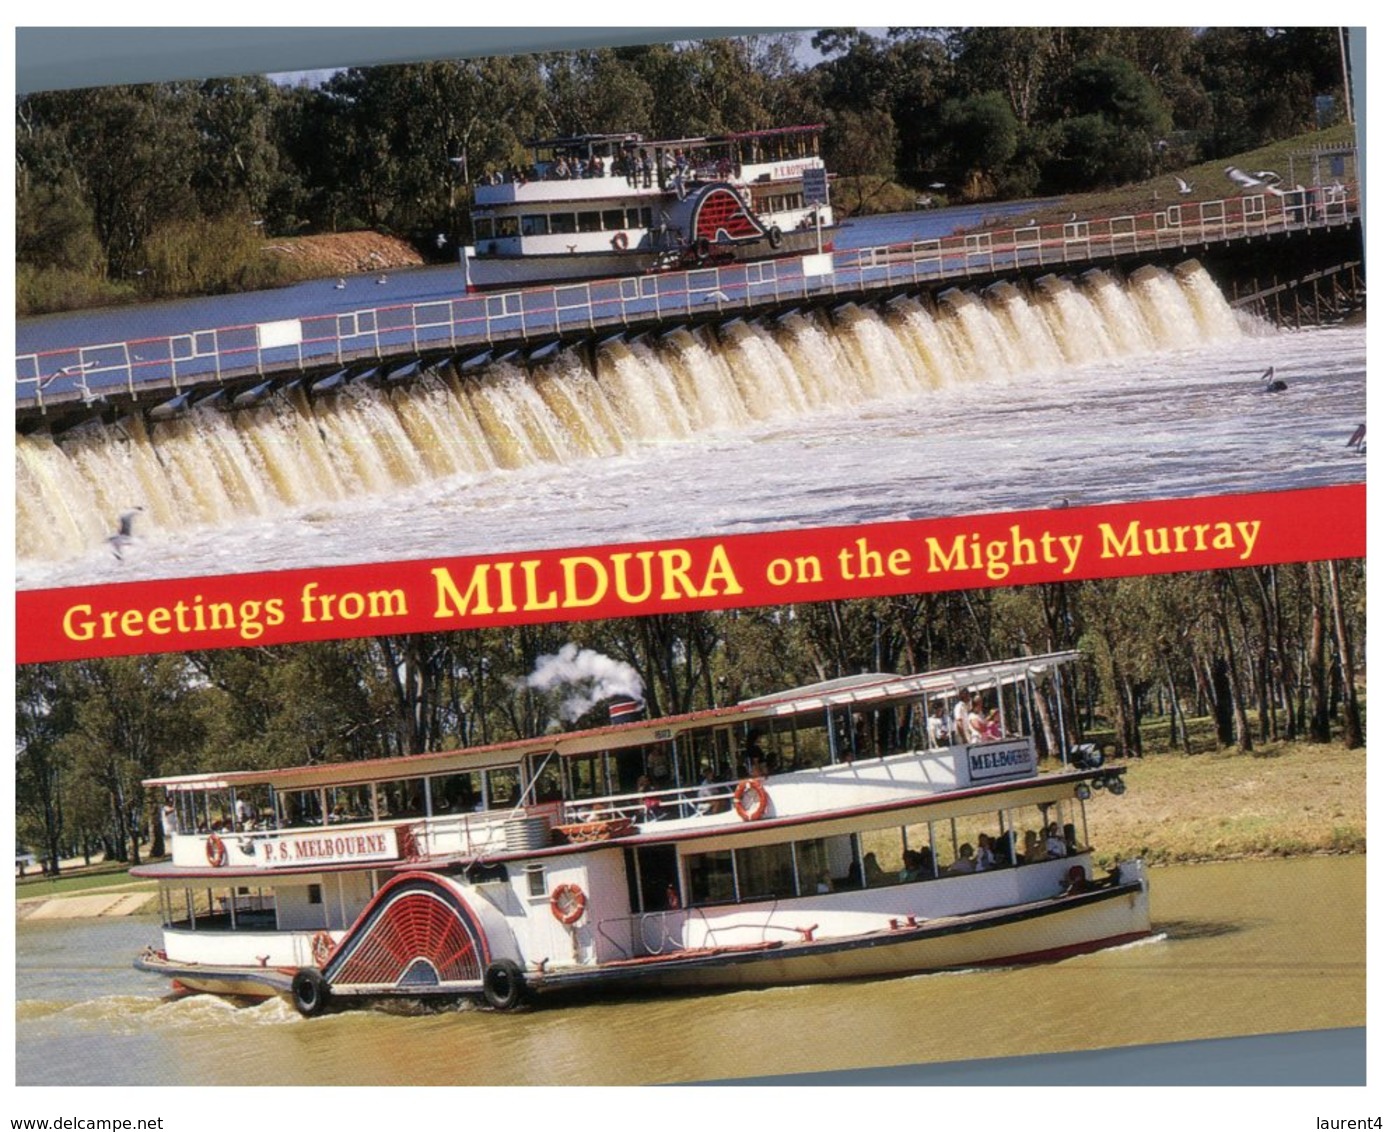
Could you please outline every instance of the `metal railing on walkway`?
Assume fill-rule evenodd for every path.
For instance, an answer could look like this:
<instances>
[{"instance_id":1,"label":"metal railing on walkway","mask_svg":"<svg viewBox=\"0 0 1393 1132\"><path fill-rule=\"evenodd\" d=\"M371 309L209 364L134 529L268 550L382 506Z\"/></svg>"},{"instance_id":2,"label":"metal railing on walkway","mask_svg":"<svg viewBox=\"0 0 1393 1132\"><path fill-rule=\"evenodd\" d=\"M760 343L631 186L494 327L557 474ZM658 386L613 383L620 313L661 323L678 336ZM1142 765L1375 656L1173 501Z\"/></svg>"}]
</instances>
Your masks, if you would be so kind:
<instances>
[{"instance_id":1,"label":"metal railing on walkway","mask_svg":"<svg viewBox=\"0 0 1393 1132\"><path fill-rule=\"evenodd\" d=\"M1359 216L1359 201L1343 191L1303 190L1170 205L1139 215L1041 225L702 269L442 299L23 354L16 357L16 406L27 409L166 389L173 397L192 387L322 367L371 367L392 358L407 359L431 352L486 351L501 344L540 351L561 337L683 322L713 313L742 313L772 305L860 295L888 288L960 283L1009 271L1102 264L1123 257L1293 231L1345 226Z\"/></svg>"}]
</instances>

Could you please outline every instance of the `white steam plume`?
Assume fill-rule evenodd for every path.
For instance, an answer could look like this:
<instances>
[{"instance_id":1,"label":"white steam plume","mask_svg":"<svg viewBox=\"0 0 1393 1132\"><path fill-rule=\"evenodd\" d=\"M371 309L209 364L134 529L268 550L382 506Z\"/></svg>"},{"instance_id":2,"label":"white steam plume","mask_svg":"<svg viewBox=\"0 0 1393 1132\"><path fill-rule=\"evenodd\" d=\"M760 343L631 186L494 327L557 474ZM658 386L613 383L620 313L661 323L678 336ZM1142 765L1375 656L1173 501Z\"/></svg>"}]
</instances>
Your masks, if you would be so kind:
<instances>
[{"instance_id":1,"label":"white steam plume","mask_svg":"<svg viewBox=\"0 0 1393 1132\"><path fill-rule=\"evenodd\" d=\"M615 660L590 649L583 649L573 643L567 643L556 654L539 657L533 672L525 679L526 686L544 692L565 688L566 692L560 710L564 720L572 722L602 700L617 696L625 696L643 700L644 683L638 672L625 662Z\"/></svg>"}]
</instances>

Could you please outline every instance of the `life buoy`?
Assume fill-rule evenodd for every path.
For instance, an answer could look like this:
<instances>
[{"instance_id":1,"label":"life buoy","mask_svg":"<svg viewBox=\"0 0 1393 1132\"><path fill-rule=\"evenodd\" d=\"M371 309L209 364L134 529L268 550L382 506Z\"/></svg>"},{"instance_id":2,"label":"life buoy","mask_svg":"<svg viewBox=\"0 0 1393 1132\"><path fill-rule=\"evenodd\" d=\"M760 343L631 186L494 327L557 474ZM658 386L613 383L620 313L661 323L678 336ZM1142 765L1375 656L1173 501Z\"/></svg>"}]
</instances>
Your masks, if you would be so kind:
<instances>
[{"instance_id":1,"label":"life buoy","mask_svg":"<svg viewBox=\"0 0 1393 1132\"><path fill-rule=\"evenodd\" d=\"M305 1017L311 1017L322 1013L328 1003L331 996L329 984L320 971L312 968L303 968L296 972L291 985L292 998L297 1011Z\"/></svg>"},{"instance_id":2,"label":"life buoy","mask_svg":"<svg viewBox=\"0 0 1393 1132\"><path fill-rule=\"evenodd\" d=\"M617 252L622 252L627 250L629 246L629 239L626 233L621 231L615 234L611 241L612 248Z\"/></svg>"},{"instance_id":3,"label":"life buoy","mask_svg":"<svg viewBox=\"0 0 1393 1132\"><path fill-rule=\"evenodd\" d=\"M765 813L769 800L767 792L759 779L751 778L741 782L736 789L733 800L734 808L743 821L758 821Z\"/></svg>"},{"instance_id":4,"label":"life buoy","mask_svg":"<svg viewBox=\"0 0 1393 1132\"><path fill-rule=\"evenodd\" d=\"M525 982L521 968L513 960L496 960L489 964L484 973L482 990L485 1001L491 1008L501 1011L510 1010L520 1002L525 988Z\"/></svg>"},{"instance_id":5,"label":"life buoy","mask_svg":"<svg viewBox=\"0 0 1393 1132\"><path fill-rule=\"evenodd\" d=\"M227 862L227 850L221 839L215 834L209 834L205 844L205 853L209 865L216 868L225 866Z\"/></svg>"},{"instance_id":6,"label":"life buoy","mask_svg":"<svg viewBox=\"0 0 1393 1132\"><path fill-rule=\"evenodd\" d=\"M709 239L705 237L700 237L695 242L693 246L696 257L698 261L703 261L708 258L711 250L711 244Z\"/></svg>"},{"instance_id":7,"label":"life buoy","mask_svg":"<svg viewBox=\"0 0 1393 1132\"><path fill-rule=\"evenodd\" d=\"M550 898L550 905L553 916L563 925L571 925L578 921L584 913L587 901L583 890L576 884L566 883L557 886L552 892Z\"/></svg>"},{"instance_id":8,"label":"life buoy","mask_svg":"<svg viewBox=\"0 0 1393 1132\"><path fill-rule=\"evenodd\" d=\"M315 964L322 969L325 965L334 948L333 938L326 932L320 931L313 936L311 942L311 951Z\"/></svg>"},{"instance_id":9,"label":"life buoy","mask_svg":"<svg viewBox=\"0 0 1393 1132\"><path fill-rule=\"evenodd\" d=\"M779 227L776 225L770 228L767 235L769 245L773 249L777 249L781 246L783 235Z\"/></svg>"}]
</instances>

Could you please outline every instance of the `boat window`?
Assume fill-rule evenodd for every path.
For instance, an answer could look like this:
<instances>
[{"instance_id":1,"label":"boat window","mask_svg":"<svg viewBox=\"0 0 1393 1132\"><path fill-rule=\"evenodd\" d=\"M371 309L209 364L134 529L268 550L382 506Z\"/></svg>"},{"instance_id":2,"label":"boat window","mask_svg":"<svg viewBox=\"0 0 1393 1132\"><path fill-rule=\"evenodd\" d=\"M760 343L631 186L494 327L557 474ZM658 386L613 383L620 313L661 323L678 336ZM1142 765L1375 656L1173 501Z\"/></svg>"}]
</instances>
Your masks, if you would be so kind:
<instances>
[{"instance_id":1,"label":"boat window","mask_svg":"<svg viewBox=\"0 0 1393 1132\"><path fill-rule=\"evenodd\" d=\"M536 755L529 758L529 769L532 786L532 794L531 803L536 804L560 801L563 797L563 773L559 758L545 755Z\"/></svg>"},{"instance_id":2,"label":"boat window","mask_svg":"<svg viewBox=\"0 0 1393 1132\"><path fill-rule=\"evenodd\" d=\"M637 226L647 228L653 227L653 215L651 207L643 207L640 212L641 224Z\"/></svg>"},{"instance_id":3,"label":"boat window","mask_svg":"<svg viewBox=\"0 0 1393 1132\"><path fill-rule=\"evenodd\" d=\"M521 795L521 784L519 767L514 766L489 769L486 773L487 799L487 808L491 810L510 809L517 805Z\"/></svg>"},{"instance_id":4,"label":"boat window","mask_svg":"<svg viewBox=\"0 0 1393 1132\"><path fill-rule=\"evenodd\" d=\"M597 211L589 211L578 214L579 232L597 232L602 230L602 222L601 213Z\"/></svg>"},{"instance_id":5,"label":"boat window","mask_svg":"<svg viewBox=\"0 0 1393 1132\"><path fill-rule=\"evenodd\" d=\"M675 785L675 764L673 746L668 743L651 744L644 748L644 758L645 772L655 788L661 790Z\"/></svg>"},{"instance_id":6,"label":"boat window","mask_svg":"<svg viewBox=\"0 0 1393 1132\"><path fill-rule=\"evenodd\" d=\"M705 769L711 768L716 782L729 782L735 779L728 747L730 733L728 729L717 732L706 730L684 732L679 739L679 765L683 783L698 783Z\"/></svg>"},{"instance_id":7,"label":"boat window","mask_svg":"<svg viewBox=\"0 0 1393 1132\"><path fill-rule=\"evenodd\" d=\"M519 234L518 218L514 216L503 216L496 219L495 235L500 238L514 237Z\"/></svg>"},{"instance_id":8,"label":"boat window","mask_svg":"<svg viewBox=\"0 0 1393 1132\"><path fill-rule=\"evenodd\" d=\"M546 895L545 866L535 863L524 866L529 896L534 898Z\"/></svg>"},{"instance_id":9,"label":"boat window","mask_svg":"<svg viewBox=\"0 0 1393 1132\"><path fill-rule=\"evenodd\" d=\"M308 903L312 905L319 905L323 903L323 892L321 884L310 884L308 887Z\"/></svg>"},{"instance_id":10,"label":"boat window","mask_svg":"<svg viewBox=\"0 0 1393 1132\"><path fill-rule=\"evenodd\" d=\"M322 825L324 821L322 798L319 790L282 791L278 796L278 803L280 807L279 827L284 828L292 828Z\"/></svg>"},{"instance_id":11,"label":"boat window","mask_svg":"<svg viewBox=\"0 0 1393 1132\"><path fill-rule=\"evenodd\" d=\"M625 209L613 209L602 212L603 228L608 231L622 230L627 227L632 227L637 225L625 225Z\"/></svg>"},{"instance_id":12,"label":"boat window","mask_svg":"<svg viewBox=\"0 0 1393 1132\"><path fill-rule=\"evenodd\" d=\"M406 779L379 783L377 789L379 819L421 817L425 815L425 779Z\"/></svg>"},{"instance_id":13,"label":"boat window","mask_svg":"<svg viewBox=\"0 0 1393 1132\"><path fill-rule=\"evenodd\" d=\"M687 890L691 904L726 903L736 900L735 871L735 861L730 851L693 854L686 859L687 875Z\"/></svg>"},{"instance_id":14,"label":"boat window","mask_svg":"<svg viewBox=\"0 0 1393 1132\"><path fill-rule=\"evenodd\" d=\"M792 846L786 843L758 846L737 850L735 854L736 872L741 900L779 899L796 895Z\"/></svg>"},{"instance_id":15,"label":"boat window","mask_svg":"<svg viewBox=\"0 0 1393 1132\"><path fill-rule=\"evenodd\" d=\"M550 234L549 217L545 214L529 214L522 216L520 230L522 236L537 236Z\"/></svg>"},{"instance_id":16,"label":"boat window","mask_svg":"<svg viewBox=\"0 0 1393 1132\"><path fill-rule=\"evenodd\" d=\"M577 231L575 213L552 213L551 218L551 233L556 234L571 234Z\"/></svg>"},{"instance_id":17,"label":"boat window","mask_svg":"<svg viewBox=\"0 0 1393 1132\"><path fill-rule=\"evenodd\" d=\"M357 785L330 787L326 792L326 800L329 808L330 822L353 822L370 821L373 817L371 793L371 787L365 783Z\"/></svg>"},{"instance_id":18,"label":"boat window","mask_svg":"<svg viewBox=\"0 0 1393 1132\"><path fill-rule=\"evenodd\" d=\"M429 778L431 809L432 815L470 813L482 807L483 783L481 772L475 771Z\"/></svg>"},{"instance_id":19,"label":"boat window","mask_svg":"<svg viewBox=\"0 0 1393 1132\"><path fill-rule=\"evenodd\" d=\"M611 792L606 783L604 756L599 753L567 759L565 763L569 779L569 797L576 799L586 799L601 796Z\"/></svg>"},{"instance_id":20,"label":"boat window","mask_svg":"<svg viewBox=\"0 0 1393 1132\"><path fill-rule=\"evenodd\" d=\"M848 835L801 841L794 845L799 894L804 895L861 888L861 876L854 839Z\"/></svg>"},{"instance_id":21,"label":"boat window","mask_svg":"<svg viewBox=\"0 0 1393 1132\"><path fill-rule=\"evenodd\" d=\"M494 238L495 234L495 223L493 217L487 218L474 219L474 234L476 241L488 240Z\"/></svg>"}]
</instances>

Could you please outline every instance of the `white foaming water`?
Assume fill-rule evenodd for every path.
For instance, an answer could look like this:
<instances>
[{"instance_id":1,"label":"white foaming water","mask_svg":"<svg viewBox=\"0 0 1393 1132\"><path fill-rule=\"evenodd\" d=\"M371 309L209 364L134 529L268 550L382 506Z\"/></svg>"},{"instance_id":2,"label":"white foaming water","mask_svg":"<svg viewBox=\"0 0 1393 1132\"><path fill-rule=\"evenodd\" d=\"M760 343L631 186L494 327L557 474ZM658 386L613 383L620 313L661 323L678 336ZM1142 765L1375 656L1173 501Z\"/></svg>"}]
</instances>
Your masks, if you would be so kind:
<instances>
[{"instance_id":1,"label":"white foaming water","mask_svg":"<svg viewBox=\"0 0 1393 1132\"><path fill-rule=\"evenodd\" d=\"M1029 289L1000 285L987 298L956 291L869 308L788 314L768 323L742 321L598 347L594 364L570 352L531 374L506 363L465 375L443 374L401 389L356 388L312 402L298 396L237 415L207 410L174 422L82 426L64 438L20 437L17 443L17 538L21 586L57 585L448 555L1035 507L1065 496L1078 503L1362 482L1365 467L1342 443L1365 414L1365 335L1362 327L1261 334L1247 333L1203 270L1190 266L1170 274L1146 267L1126 282L1092 271L1078 285L1050 276ZM115 561L104 545L118 514L144 505L125 561ZM1263 395L1257 374L1275 363L1289 390Z\"/></svg>"}]
</instances>

